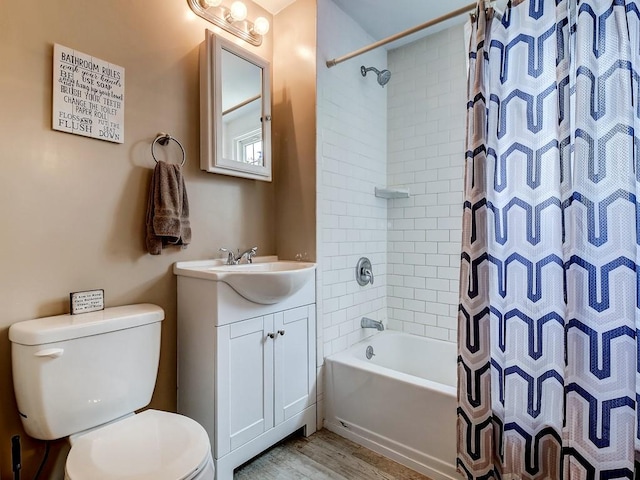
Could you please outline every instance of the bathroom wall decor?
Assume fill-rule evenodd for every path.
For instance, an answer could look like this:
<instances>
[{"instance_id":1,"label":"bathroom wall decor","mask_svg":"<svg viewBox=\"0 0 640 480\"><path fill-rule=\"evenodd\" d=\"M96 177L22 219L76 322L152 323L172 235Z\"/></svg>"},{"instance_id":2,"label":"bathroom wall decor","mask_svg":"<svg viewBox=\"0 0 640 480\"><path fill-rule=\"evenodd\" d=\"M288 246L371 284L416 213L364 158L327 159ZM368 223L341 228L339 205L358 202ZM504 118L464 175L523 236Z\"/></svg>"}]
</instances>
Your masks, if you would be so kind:
<instances>
[{"instance_id":1,"label":"bathroom wall decor","mask_svg":"<svg viewBox=\"0 0 640 480\"><path fill-rule=\"evenodd\" d=\"M118 143L124 143L124 68L55 43L54 48L53 79L53 104L52 129Z\"/></svg>"},{"instance_id":2,"label":"bathroom wall decor","mask_svg":"<svg viewBox=\"0 0 640 480\"><path fill-rule=\"evenodd\" d=\"M95 290L90 290L78 292L70 292L70 314L72 315L86 313L95 311L104 310L104 289L93 289Z\"/></svg>"}]
</instances>

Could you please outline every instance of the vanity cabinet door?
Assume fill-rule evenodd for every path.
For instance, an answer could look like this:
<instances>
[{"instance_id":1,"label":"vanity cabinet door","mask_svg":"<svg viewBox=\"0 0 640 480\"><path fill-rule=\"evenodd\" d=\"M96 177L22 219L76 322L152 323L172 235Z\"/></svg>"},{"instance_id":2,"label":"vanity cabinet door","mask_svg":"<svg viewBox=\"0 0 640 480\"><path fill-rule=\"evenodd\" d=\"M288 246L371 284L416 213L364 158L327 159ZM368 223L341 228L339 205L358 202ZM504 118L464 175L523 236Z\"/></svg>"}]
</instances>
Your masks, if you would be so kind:
<instances>
[{"instance_id":1,"label":"vanity cabinet door","mask_svg":"<svg viewBox=\"0 0 640 480\"><path fill-rule=\"evenodd\" d=\"M268 315L218 327L218 343L217 360L219 364L216 389L218 402L216 407L217 415L217 438L216 459L241 446L260 435L274 426L273 403L274 394L273 389L273 356L274 340L268 336L274 332L274 315Z\"/></svg>"},{"instance_id":2,"label":"vanity cabinet door","mask_svg":"<svg viewBox=\"0 0 640 480\"><path fill-rule=\"evenodd\" d=\"M276 334L274 345L275 393L274 406L275 426L291 418L316 402L315 379L315 349L316 335L314 306L305 306L273 314Z\"/></svg>"}]
</instances>

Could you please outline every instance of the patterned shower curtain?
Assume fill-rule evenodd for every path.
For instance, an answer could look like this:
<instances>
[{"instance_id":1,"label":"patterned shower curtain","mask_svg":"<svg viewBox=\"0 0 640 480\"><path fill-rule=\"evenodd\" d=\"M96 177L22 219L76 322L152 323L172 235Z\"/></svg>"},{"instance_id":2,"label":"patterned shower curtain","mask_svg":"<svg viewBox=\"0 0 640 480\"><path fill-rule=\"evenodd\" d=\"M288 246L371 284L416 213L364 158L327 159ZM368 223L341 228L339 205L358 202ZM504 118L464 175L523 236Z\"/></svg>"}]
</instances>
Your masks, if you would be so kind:
<instances>
[{"instance_id":1,"label":"patterned shower curtain","mask_svg":"<svg viewBox=\"0 0 640 480\"><path fill-rule=\"evenodd\" d=\"M639 452L640 350L640 214L638 191L640 176L640 5L630 0L523 0L498 17L478 8L470 42L465 191L459 318L458 399L458 471L467 479L593 479L634 478L634 463Z\"/></svg>"}]
</instances>

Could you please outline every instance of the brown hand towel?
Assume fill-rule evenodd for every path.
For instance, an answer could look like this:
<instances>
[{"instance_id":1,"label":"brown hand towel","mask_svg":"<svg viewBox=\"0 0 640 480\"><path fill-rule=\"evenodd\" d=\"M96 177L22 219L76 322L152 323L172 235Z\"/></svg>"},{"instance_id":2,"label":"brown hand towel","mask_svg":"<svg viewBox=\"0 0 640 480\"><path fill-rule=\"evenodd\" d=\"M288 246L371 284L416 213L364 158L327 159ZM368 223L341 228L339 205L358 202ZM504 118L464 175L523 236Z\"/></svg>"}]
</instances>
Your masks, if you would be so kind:
<instances>
[{"instance_id":1,"label":"brown hand towel","mask_svg":"<svg viewBox=\"0 0 640 480\"><path fill-rule=\"evenodd\" d=\"M148 252L153 255L160 255L163 247L167 245L180 245L184 248L191 242L191 230L189 218L189 204L183 176L180 165L158 161L152 175L146 218L146 243Z\"/></svg>"}]
</instances>

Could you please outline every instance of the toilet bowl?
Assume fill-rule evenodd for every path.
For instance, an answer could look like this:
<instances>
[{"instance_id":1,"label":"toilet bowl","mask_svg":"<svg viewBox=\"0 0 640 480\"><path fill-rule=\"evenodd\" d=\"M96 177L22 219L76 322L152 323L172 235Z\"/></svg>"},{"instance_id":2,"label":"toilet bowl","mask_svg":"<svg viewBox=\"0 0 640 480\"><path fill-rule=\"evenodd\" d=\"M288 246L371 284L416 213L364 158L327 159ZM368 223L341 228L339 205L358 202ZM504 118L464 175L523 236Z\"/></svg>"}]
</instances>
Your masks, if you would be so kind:
<instances>
[{"instance_id":1,"label":"toilet bowl","mask_svg":"<svg viewBox=\"0 0 640 480\"><path fill-rule=\"evenodd\" d=\"M37 439L50 440L69 436L71 447L65 466L65 479L73 480L214 480L214 469L209 438L203 427L193 420L182 415L151 409L133 413L149 404L156 381L160 343L160 323L164 317L163 309L154 305L142 304L119 307L78 315L62 315L19 322L10 326L9 333L12 349L12 365L16 398L21 419L27 434Z\"/></svg>"},{"instance_id":2,"label":"toilet bowl","mask_svg":"<svg viewBox=\"0 0 640 480\"><path fill-rule=\"evenodd\" d=\"M196 479L213 478L213 466L207 434L201 426L190 418L157 410L147 410L141 413L73 437L71 441L72 447L66 462L66 478L70 480L83 479L120 479L157 480Z\"/></svg>"}]
</instances>

